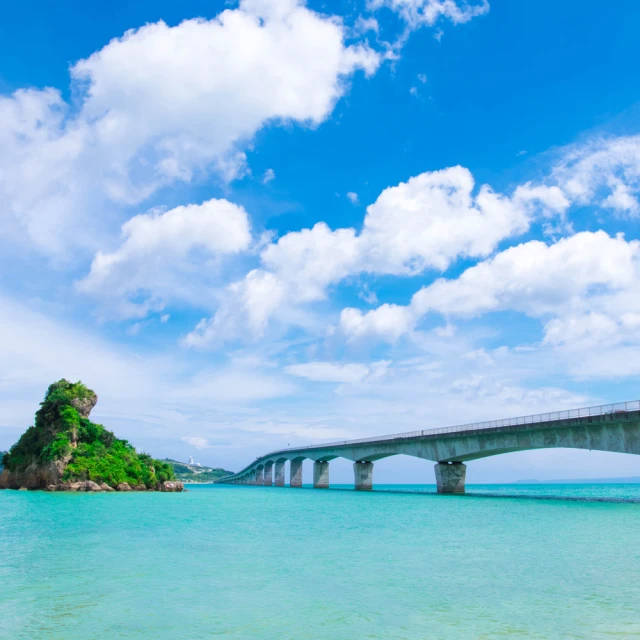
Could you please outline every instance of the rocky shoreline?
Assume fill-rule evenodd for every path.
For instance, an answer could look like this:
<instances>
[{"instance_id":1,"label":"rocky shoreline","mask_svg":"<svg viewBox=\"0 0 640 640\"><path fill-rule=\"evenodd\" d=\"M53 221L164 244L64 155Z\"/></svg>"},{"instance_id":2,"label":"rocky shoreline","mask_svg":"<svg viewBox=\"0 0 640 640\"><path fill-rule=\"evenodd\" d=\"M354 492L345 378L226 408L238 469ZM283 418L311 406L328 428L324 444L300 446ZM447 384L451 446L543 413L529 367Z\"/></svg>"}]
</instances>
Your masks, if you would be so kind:
<instances>
[{"instance_id":1,"label":"rocky shoreline","mask_svg":"<svg viewBox=\"0 0 640 640\"><path fill-rule=\"evenodd\" d=\"M144 485L131 485L125 482L118 484L115 489L104 482L100 484L92 481L78 481L80 482L63 483L48 485L44 490L49 492L56 491L87 492L130 492L134 491L143 492L180 492L184 491L184 486L182 482L176 481L165 481L164 483L158 484L156 488L148 488Z\"/></svg>"},{"instance_id":2,"label":"rocky shoreline","mask_svg":"<svg viewBox=\"0 0 640 640\"><path fill-rule=\"evenodd\" d=\"M136 485L132 486L126 482L118 484L115 489L104 482L100 484L92 481L79 481L77 482L60 482L56 484L50 484L43 489L24 486L13 489L22 491L33 490L43 490L49 492L154 492L182 492L185 490L182 482L176 481L166 481L160 484L155 488L148 488L144 485ZM0 487L1 489L6 487Z\"/></svg>"},{"instance_id":3,"label":"rocky shoreline","mask_svg":"<svg viewBox=\"0 0 640 640\"><path fill-rule=\"evenodd\" d=\"M180 492L184 491L184 485L182 481L172 480L157 483L154 487L147 487L143 484L133 485L126 482L119 483L115 488L104 482L98 483L88 480L62 481L65 460L45 465L32 465L24 472L16 472L12 473L6 468L0 474L0 489L57 491L88 492L122 492L139 491Z\"/></svg>"}]
</instances>

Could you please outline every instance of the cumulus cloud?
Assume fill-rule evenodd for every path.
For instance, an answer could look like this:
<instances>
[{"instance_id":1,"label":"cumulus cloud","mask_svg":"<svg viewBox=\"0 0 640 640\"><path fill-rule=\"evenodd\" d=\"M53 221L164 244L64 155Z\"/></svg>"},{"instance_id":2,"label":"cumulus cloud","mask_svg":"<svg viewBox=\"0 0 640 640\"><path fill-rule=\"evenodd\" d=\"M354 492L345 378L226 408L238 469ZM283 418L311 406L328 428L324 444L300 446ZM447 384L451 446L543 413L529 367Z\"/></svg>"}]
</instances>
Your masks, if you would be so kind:
<instances>
[{"instance_id":1,"label":"cumulus cloud","mask_svg":"<svg viewBox=\"0 0 640 640\"><path fill-rule=\"evenodd\" d=\"M339 281L358 270L361 258L360 243L354 229L349 228L333 231L324 223L318 223L312 228L286 234L275 243L268 245L261 254L262 263L291 289L297 301L311 301L324 298L326 288L329 284Z\"/></svg>"},{"instance_id":2,"label":"cumulus cloud","mask_svg":"<svg viewBox=\"0 0 640 640\"><path fill-rule=\"evenodd\" d=\"M522 185L510 196L494 192L487 184L477 189L469 169L458 166L442 170L420 174L399 185L387 188L367 210L360 233L353 228L331 229L323 221L310 228L288 233L265 247L261 254L263 280L269 277L272 288L277 289L276 304L266 304L257 336L263 335L271 314L282 310L282 302L287 300L289 314L293 306L325 299L329 286L361 273L414 276L430 269L444 270L459 257L486 257L502 240L525 232L536 214L555 215L563 213L568 203L556 187ZM196 332L198 345L203 346L216 335L229 335L222 327L237 327L236 333L245 333L246 315L258 302L251 302L251 283L239 281L229 288L231 295L214 317L200 325ZM413 324L411 314L393 305L386 305L369 317L376 332L391 331L397 338ZM350 335L366 334L370 330L360 322L361 315L349 312L341 318L341 324L349 323ZM257 277L253 272L246 278L253 280Z\"/></svg>"},{"instance_id":3,"label":"cumulus cloud","mask_svg":"<svg viewBox=\"0 0 640 640\"><path fill-rule=\"evenodd\" d=\"M227 340L232 340L239 337L246 339L257 339L263 335L268 321L276 312L287 313L285 302L286 289L274 274L260 270L252 270L244 279L228 286L223 294L219 311L212 317L201 320L192 332L184 338L183 345L189 347L199 347L216 346Z\"/></svg>"},{"instance_id":4,"label":"cumulus cloud","mask_svg":"<svg viewBox=\"0 0 640 640\"><path fill-rule=\"evenodd\" d=\"M0 141L4 149L0 163L0 198L5 231L26 235L43 253L60 254L71 244L94 247L95 225L107 225L123 206L142 202L161 187L177 181L191 181L196 175L214 172L227 180L243 172L245 161L243 149L265 122L297 122L314 126L323 121L346 90L348 78L359 68L370 76L380 64L380 56L365 44L345 45L345 29L340 20L315 13L294 0L243 0L237 9L227 9L212 20L192 19L173 27L160 22L129 31L71 67L72 88L77 97L77 108L65 103L57 90L20 90L10 96L0 98Z\"/></svg>"},{"instance_id":5,"label":"cumulus cloud","mask_svg":"<svg viewBox=\"0 0 640 640\"><path fill-rule=\"evenodd\" d=\"M313 228L289 233L264 248L261 257L264 271L273 275L279 284L280 296L292 306L326 299L328 288L346 279L363 273L414 276L431 269L445 271L458 258L485 258L491 255L502 241L525 233L535 219L542 221L555 231L572 232L566 216L571 206L590 203L634 213L637 194L640 189L640 140L639 136L596 140L563 151L559 160L543 180L519 185L509 194L497 193L488 184L477 187L469 170L460 166L420 174L403 183L385 189L367 209L361 231L351 228L332 230L324 223L317 223ZM454 286L440 281L418 293L408 307L386 304L365 314L357 309L346 309L341 315L339 325L349 338L377 335L394 341L411 332L424 314L432 310L447 314L477 314L510 307L505 294L499 302L486 283L499 286L500 278L483 280L494 261L488 261L469 271ZM565 251L582 252L597 264L576 260L567 269L588 276L603 260L599 247L587 248L589 243L602 244L615 265L629 252L623 251L616 256L617 247L633 246L620 239L589 233L550 247L543 243L529 243L500 254L495 259L495 273L502 269L506 277L522 273L523 265L533 264L528 275L541 286L545 277L549 287L562 296L562 282L580 280L556 277L557 271L564 272ZM559 320L548 327L549 340L557 342L561 324ZM436 306L431 309L429 296L440 297L440 288L446 289ZM530 284L523 281L509 289L515 300L518 287L526 288ZM459 309L441 308L450 299ZM588 321L582 318L566 325L575 327ZM267 314L261 327L265 328L270 320ZM599 286L597 278L586 286ZM625 326L619 313L619 327ZM223 308L221 314L233 314ZM521 310L531 315L531 308Z\"/></svg>"},{"instance_id":6,"label":"cumulus cloud","mask_svg":"<svg viewBox=\"0 0 640 640\"><path fill-rule=\"evenodd\" d=\"M532 241L507 249L491 259L468 269L459 278L452 280L440 279L414 295L411 304L420 317L432 310L449 316L471 316L496 310L513 309L538 317L556 313L561 309L575 309L592 290L620 291L634 285L637 273L640 245L638 241L627 242L622 235L611 237L603 231L582 232L551 245L538 241Z\"/></svg>"},{"instance_id":7,"label":"cumulus cloud","mask_svg":"<svg viewBox=\"0 0 640 640\"><path fill-rule=\"evenodd\" d=\"M339 326L343 333L350 339L362 338L366 336L377 336L389 341L393 342L412 330L415 324L414 314L410 308L393 304L386 303L364 314L360 310L352 308L345 308L340 315Z\"/></svg>"},{"instance_id":8,"label":"cumulus cloud","mask_svg":"<svg viewBox=\"0 0 640 640\"><path fill-rule=\"evenodd\" d=\"M537 241L527 242L508 249L466 270L457 279L440 279L416 293L408 306L383 305L366 313L350 308L343 310L340 319L340 328L350 339L373 335L391 342L414 330L418 322L429 313L438 313L448 317L472 317L495 311L514 310L545 321L544 340L547 344L580 346L638 340L634 333L639 323L640 241L628 241L621 235L612 237L603 231L579 233L550 245Z\"/></svg>"},{"instance_id":9,"label":"cumulus cloud","mask_svg":"<svg viewBox=\"0 0 640 640\"><path fill-rule=\"evenodd\" d=\"M426 172L396 186L385 189L374 203L368 207L361 236L363 270L380 273L416 275L428 268L443 270L458 256L477 257L488 255L502 239L521 233L529 228L531 210L528 205L538 195L512 198L494 192L488 185L482 185L475 196L473 176L468 169L458 166L438 171Z\"/></svg>"},{"instance_id":10,"label":"cumulus cloud","mask_svg":"<svg viewBox=\"0 0 640 640\"><path fill-rule=\"evenodd\" d=\"M220 256L237 253L248 248L251 241L250 225L246 210L226 200L211 199L199 205L180 206L165 212L154 212L134 216L122 226L122 243L113 252L98 252L93 260L89 274L76 285L80 291L97 296L99 301L121 317L143 317L151 309L161 309L168 298L189 298L189 288L184 283L190 278L202 283L197 274L200 269L213 270L211 260Z\"/></svg>"}]
</instances>

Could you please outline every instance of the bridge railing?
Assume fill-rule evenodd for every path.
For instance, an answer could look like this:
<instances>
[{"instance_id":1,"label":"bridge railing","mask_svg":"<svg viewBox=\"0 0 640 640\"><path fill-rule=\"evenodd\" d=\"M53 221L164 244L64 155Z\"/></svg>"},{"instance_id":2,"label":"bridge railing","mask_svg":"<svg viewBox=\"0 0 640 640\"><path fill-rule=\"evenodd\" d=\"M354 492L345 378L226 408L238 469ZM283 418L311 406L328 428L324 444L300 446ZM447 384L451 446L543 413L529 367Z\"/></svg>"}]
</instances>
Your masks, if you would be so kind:
<instances>
[{"instance_id":1,"label":"bridge railing","mask_svg":"<svg viewBox=\"0 0 640 640\"><path fill-rule=\"evenodd\" d=\"M352 440L336 441L300 447L291 447L296 450L307 450L337 446L364 444L406 438L419 437L495 428L509 427L587 417L620 414L636 411L640 411L640 400L553 412L496 420L486 421L418 431L399 433ZM288 451L280 449L260 457L264 457Z\"/></svg>"},{"instance_id":2,"label":"bridge railing","mask_svg":"<svg viewBox=\"0 0 640 640\"><path fill-rule=\"evenodd\" d=\"M385 435L359 439L327 442L320 444L276 450L259 457L261 459L280 454L284 454L291 450L298 451L321 449L336 446L345 446L381 442L398 439L436 435L496 428L525 426L531 424L550 422L580 418L610 415L614 416L634 412L640 411L640 400L612 404L538 414L505 419L463 424L454 426ZM246 472L257 461L255 461L238 473L222 480L228 480Z\"/></svg>"}]
</instances>

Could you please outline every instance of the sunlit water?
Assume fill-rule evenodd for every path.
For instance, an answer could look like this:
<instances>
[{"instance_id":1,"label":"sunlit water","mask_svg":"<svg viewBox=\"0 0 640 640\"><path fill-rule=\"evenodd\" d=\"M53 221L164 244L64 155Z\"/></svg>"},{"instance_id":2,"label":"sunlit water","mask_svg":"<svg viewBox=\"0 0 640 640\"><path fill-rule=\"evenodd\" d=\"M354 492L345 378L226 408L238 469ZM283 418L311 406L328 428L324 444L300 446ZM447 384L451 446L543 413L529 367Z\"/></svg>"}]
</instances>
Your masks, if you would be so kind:
<instances>
[{"instance_id":1,"label":"sunlit water","mask_svg":"<svg viewBox=\"0 0 640 640\"><path fill-rule=\"evenodd\" d=\"M344 490L201 486L182 494L72 494L0 491L0 639L196 638L324 639L537 638L640 638L640 485L495 485L469 487L469 496L437 496L431 486L389 487L367 494Z\"/></svg>"}]
</instances>

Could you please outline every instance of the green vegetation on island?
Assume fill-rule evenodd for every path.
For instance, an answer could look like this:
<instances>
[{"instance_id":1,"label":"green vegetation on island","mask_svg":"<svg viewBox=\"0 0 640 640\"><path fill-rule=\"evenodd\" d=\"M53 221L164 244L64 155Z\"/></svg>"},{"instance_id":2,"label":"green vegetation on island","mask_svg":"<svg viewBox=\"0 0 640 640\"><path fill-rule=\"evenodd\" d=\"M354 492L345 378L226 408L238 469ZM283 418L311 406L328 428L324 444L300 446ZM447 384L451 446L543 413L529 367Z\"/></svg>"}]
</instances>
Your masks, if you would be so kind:
<instances>
[{"instance_id":1,"label":"green vegetation on island","mask_svg":"<svg viewBox=\"0 0 640 640\"><path fill-rule=\"evenodd\" d=\"M185 463L170 459L166 459L162 461L171 466L177 479L185 483L211 483L219 479L233 474L233 472L220 468L212 468L194 464Z\"/></svg>"},{"instance_id":2,"label":"green vegetation on island","mask_svg":"<svg viewBox=\"0 0 640 640\"><path fill-rule=\"evenodd\" d=\"M116 488L123 490L165 489L163 484L176 479L172 465L154 459L146 453L138 453L128 441L119 439L102 425L91 422L88 417L97 401L97 395L80 382L71 383L63 379L49 386L45 398L35 416L35 424L29 428L1 459L5 468L0 475L0 487L21 488L16 485L32 488L74 488L74 483L85 483L78 490L108 490Z\"/></svg>"}]
</instances>

